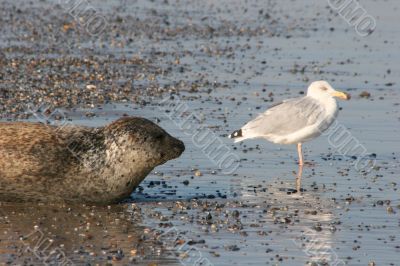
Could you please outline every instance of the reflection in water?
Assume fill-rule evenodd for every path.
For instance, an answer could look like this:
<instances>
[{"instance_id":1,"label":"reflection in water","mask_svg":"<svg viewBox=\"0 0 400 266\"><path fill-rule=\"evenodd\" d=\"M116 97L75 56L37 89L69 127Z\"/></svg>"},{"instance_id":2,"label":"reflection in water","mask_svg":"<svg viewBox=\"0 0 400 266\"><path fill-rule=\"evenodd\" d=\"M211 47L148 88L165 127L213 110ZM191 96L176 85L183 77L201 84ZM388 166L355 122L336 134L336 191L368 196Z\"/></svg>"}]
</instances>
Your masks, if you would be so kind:
<instances>
[{"instance_id":1,"label":"reflection in water","mask_svg":"<svg viewBox=\"0 0 400 266\"><path fill-rule=\"evenodd\" d=\"M68 265L90 262L103 263L111 261L123 264L138 262L145 263L161 261L164 263L175 262L162 254L164 249L157 241L157 231L139 226L142 218L140 210L132 205L118 205L107 207L95 207L71 205L18 204L0 203L0 263L25 264L33 264L42 265L46 263Z\"/></svg>"},{"instance_id":2,"label":"reflection in water","mask_svg":"<svg viewBox=\"0 0 400 266\"><path fill-rule=\"evenodd\" d=\"M332 241L331 239L332 233L326 230L319 232L314 229L305 229L301 234L301 236L294 240L294 242L298 248L299 248L309 257L311 261L316 262L320 265L345 265L344 261L339 258L338 255L332 246ZM325 218L319 217L323 220Z\"/></svg>"},{"instance_id":3,"label":"reflection in water","mask_svg":"<svg viewBox=\"0 0 400 266\"><path fill-rule=\"evenodd\" d=\"M301 165L299 164L298 172L296 178L296 190L297 192L301 192L301 184L303 169L303 165Z\"/></svg>"},{"instance_id":4,"label":"reflection in water","mask_svg":"<svg viewBox=\"0 0 400 266\"><path fill-rule=\"evenodd\" d=\"M332 244L335 230L335 219L334 214L335 204L321 197L314 191L304 191L301 187L301 180L303 172L303 166L299 166L296 176L296 189L288 188L293 187L293 183L289 184L283 183L279 181L273 184L269 184L266 188L256 187L251 179L242 180L241 185L243 189L241 194L242 198L246 203L260 205L261 201L267 204L268 211L264 213L262 219L269 220L278 225L275 230L279 235L281 239L292 239L290 254L296 254L297 257L305 262L314 262L320 265L344 265L344 262L339 257ZM285 224L285 230L282 230L282 225ZM255 221L247 221L247 223L251 223ZM287 187L283 188L282 185Z\"/></svg>"}]
</instances>

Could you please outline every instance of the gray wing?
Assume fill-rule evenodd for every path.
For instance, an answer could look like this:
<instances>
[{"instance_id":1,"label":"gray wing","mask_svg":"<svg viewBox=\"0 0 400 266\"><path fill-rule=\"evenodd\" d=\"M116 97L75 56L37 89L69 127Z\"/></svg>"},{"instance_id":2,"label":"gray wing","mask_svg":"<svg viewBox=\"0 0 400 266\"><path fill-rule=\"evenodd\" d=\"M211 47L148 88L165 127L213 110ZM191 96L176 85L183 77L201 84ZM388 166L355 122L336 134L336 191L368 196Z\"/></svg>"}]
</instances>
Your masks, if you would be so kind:
<instances>
[{"instance_id":1,"label":"gray wing","mask_svg":"<svg viewBox=\"0 0 400 266\"><path fill-rule=\"evenodd\" d=\"M319 102L310 97L303 97L301 98L289 99L279 104L275 105L245 125L242 129L247 134L256 136L262 136L270 134L279 135L285 135L293 133L305 127L313 124L320 120L324 116L325 110L319 103Z\"/></svg>"}]
</instances>

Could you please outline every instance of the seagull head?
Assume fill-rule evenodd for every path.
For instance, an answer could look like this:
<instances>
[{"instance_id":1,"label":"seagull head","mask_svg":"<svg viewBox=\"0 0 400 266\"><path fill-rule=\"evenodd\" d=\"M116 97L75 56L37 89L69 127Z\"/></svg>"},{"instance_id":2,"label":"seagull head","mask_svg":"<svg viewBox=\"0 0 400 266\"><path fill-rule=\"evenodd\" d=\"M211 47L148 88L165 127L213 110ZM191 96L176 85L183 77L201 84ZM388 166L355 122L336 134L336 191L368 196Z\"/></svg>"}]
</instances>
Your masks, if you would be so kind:
<instances>
[{"instance_id":1,"label":"seagull head","mask_svg":"<svg viewBox=\"0 0 400 266\"><path fill-rule=\"evenodd\" d=\"M348 100L350 99L350 95L348 93L342 92L336 90L326 81L313 81L308 88L307 92L307 96L311 96L311 97L319 99L329 97L336 97L341 99Z\"/></svg>"}]
</instances>

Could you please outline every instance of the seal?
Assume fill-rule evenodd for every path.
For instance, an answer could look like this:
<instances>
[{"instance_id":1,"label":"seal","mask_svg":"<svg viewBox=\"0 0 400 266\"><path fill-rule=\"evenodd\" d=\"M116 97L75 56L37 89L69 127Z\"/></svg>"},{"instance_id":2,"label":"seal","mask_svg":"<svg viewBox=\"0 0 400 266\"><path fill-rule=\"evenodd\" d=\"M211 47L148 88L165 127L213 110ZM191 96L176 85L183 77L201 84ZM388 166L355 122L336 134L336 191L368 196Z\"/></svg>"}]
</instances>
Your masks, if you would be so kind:
<instances>
[{"instance_id":1,"label":"seal","mask_svg":"<svg viewBox=\"0 0 400 266\"><path fill-rule=\"evenodd\" d=\"M123 117L104 127L93 128L80 126L52 126L39 123L19 122L0 122L0 201L9 201L80 202L104 204L115 203L130 196L133 191L155 167L180 156L185 148L183 142L171 136L160 127L147 119L136 117Z\"/></svg>"}]
</instances>

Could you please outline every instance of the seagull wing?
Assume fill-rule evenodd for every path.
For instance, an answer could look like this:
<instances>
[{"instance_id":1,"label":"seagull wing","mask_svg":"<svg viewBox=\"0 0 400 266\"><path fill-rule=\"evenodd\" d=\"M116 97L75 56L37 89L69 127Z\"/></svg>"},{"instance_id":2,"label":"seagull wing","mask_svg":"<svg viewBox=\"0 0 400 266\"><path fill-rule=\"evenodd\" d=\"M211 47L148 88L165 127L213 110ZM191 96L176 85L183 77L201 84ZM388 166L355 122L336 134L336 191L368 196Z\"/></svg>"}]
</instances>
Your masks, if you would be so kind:
<instances>
[{"instance_id":1,"label":"seagull wing","mask_svg":"<svg viewBox=\"0 0 400 266\"><path fill-rule=\"evenodd\" d=\"M306 96L304 97L286 100L273 106L253 120L247 123L242 129L243 138L250 138L261 137L271 135L279 135L281 136L291 134L315 123L321 120L324 116L325 110L321 104L315 99Z\"/></svg>"}]
</instances>

